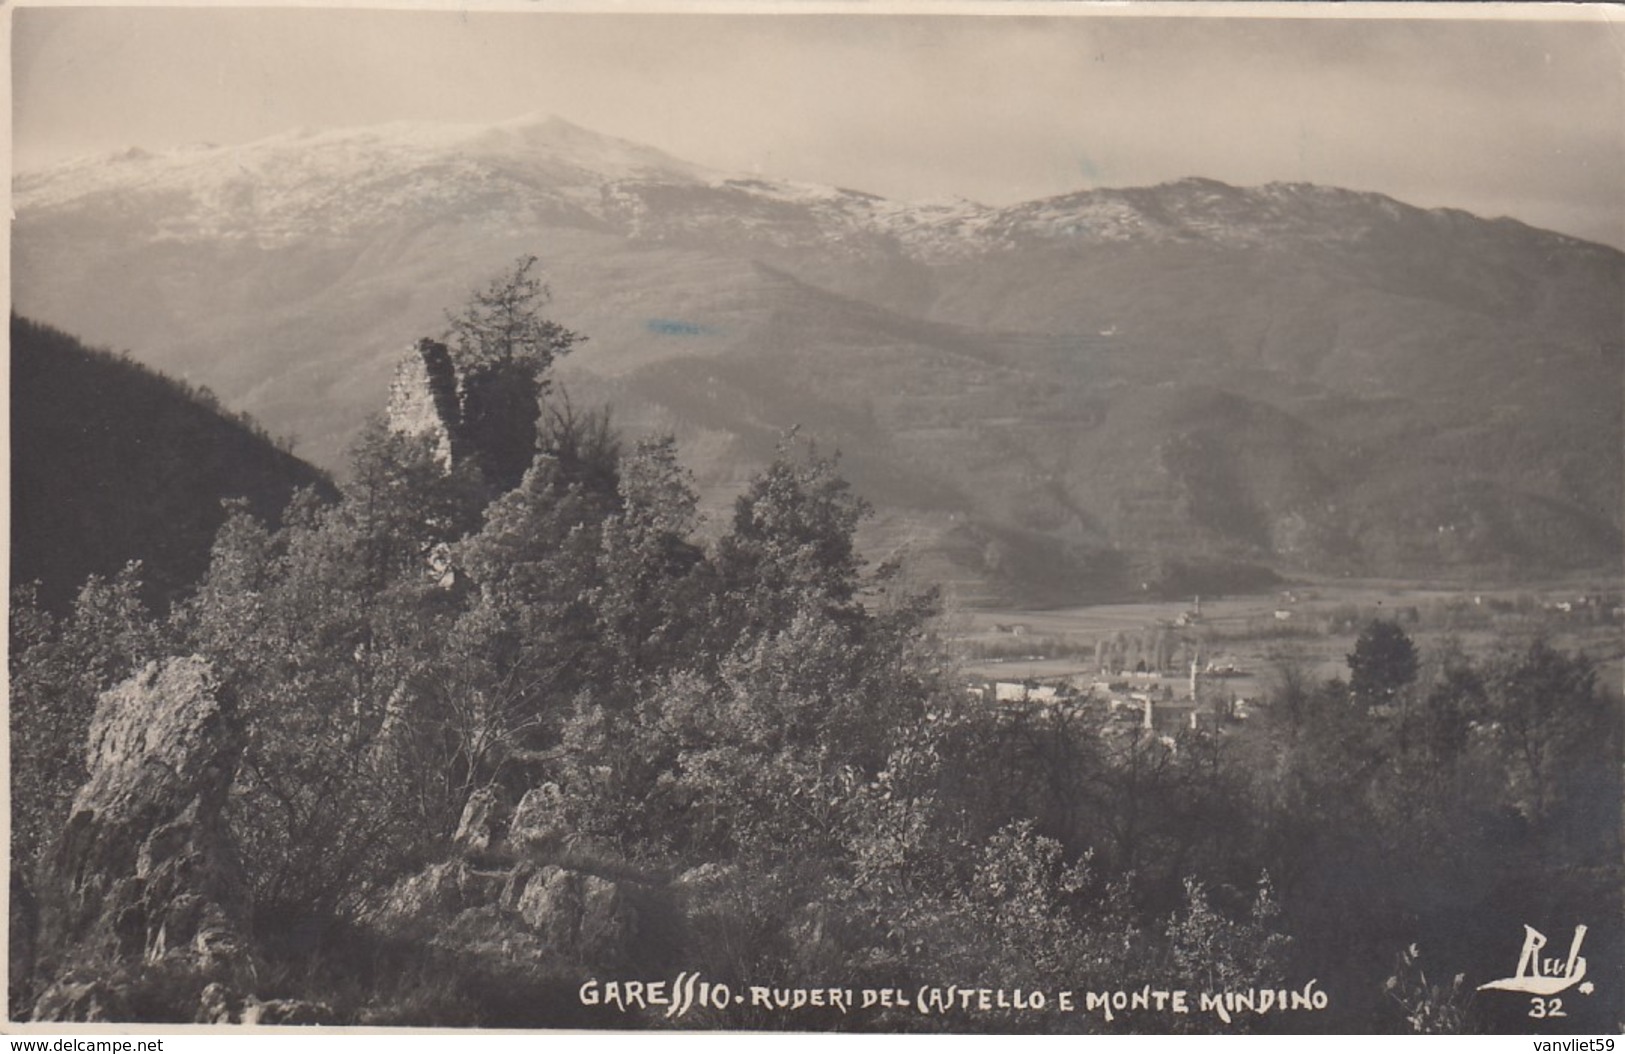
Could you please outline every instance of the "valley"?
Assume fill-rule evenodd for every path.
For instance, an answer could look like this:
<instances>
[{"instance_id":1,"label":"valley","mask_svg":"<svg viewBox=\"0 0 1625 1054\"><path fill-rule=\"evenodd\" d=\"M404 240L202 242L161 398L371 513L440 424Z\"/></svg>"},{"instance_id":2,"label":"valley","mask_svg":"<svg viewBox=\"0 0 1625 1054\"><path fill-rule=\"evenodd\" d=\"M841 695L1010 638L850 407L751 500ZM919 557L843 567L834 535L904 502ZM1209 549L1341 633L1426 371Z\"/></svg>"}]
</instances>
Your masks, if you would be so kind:
<instances>
[{"instance_id":1,"label":"valley","mask_svg":"<svg viewBox=\"0 0 1625 1054\"><path fill-rule=\"evenodd\" d=\"M1625 689L1625 614L1617 580L1577 578L1516 589L1466 587L1462 584L1338 579L1298 579L1268 593L1132 603L1116 603L1058 609L960 611L949 615L944 628L966 676L972 679L1067 684L1084 691L1092 682L1117 679L1103 670L1099 645L1166 635L1173 660L1158 671L1154 660L1147 665L1178 695L1188 694L1190 659L1198 658L1202 691L1256 700L1278 689L1286 666L1314 681L1349 678L1347 658L1361 629L1373 619L1394 620L1413 639L1425 663L1448 647L1479 659L1500 655L1539 635L1558 648L1583 653L1596 664L1599 683L1615 695ZM1121 668L1130 670L1153 650L1127 651Z\"/></svg>"},{"instance_id":2,"label":"valley","mask_svg":"<svg viewBox=\"0 0 1625 1054\"><path fill-rule=\"evenodd\" d=\"M1259 1035L1608 1033L1625 1021L1625 741L1625 140L1616 19L1584 4L1543 12L1123 11L966 5L784 11L573 4L274 7L22 4L9 20L12 69L7 1018L24 1030L376 1031L610 1033Z\"/></svg>"}]
</instances>

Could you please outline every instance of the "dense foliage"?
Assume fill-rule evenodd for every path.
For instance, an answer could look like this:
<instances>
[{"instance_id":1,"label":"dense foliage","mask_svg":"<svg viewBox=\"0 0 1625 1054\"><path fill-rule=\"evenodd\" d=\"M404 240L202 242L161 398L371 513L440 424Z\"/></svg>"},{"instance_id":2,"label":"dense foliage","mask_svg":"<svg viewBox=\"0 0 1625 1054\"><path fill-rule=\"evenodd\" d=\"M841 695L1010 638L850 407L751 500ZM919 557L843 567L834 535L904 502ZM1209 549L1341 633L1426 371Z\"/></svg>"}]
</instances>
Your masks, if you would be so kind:
<instances>
[{"instance_id":1,"label":"dense foliage","mask_svg":"<svg viewBox=\"0 0 1625 1054\"><path fill-rule=\"evenodd\" d=\"M142 591L145 601L161 608L190 588L207 566L209 543L225 518L221 498L244 498L261 518L274 520L297 486L327 486L322 474L292 455L286 443L275 441L247 416L223 411L211 391L163 376L123 356L86 347L67 334L13 315L10 324L12 581L40 583L39 600L55 614L64 614L89 574L113 579L130 560L143 562Z\"/></svg>"},{"instance_id":2,"label":"dense foliage","mask_svg":"<svg viewBox=\"0 0 1625 1054\"><path fill-rule=\"evenodd\" d=\"M367 921L400 881L451 855L460 817L476 794L509 805L544 787L557 839L529 850L578 870L678 890L682 923L626 965L628 977L677 965L737 984L915 988L928 984L1087 992L1179 987L1208 992L1300 988L1312 978L1331 998L1325 1012L1294 1016L981 1013L932 1017L902 1010L781 1016L750 1008L688 1018L709 1026L1090 1030L1464 1028L1506 1025L1459 993L1416 981L1416 959L1487 977L1510 971L1520 921L1590 919L1598 948L1619 949L1618 913L1596 909L1619 890L1619 708L1598 690L1587 661L1532 640L1480 661L1453 650L1420 663L1398 627L1371 629L1352 658L1355 687L1314 682L1287 665L1264 712L1164 738L1090 700L994 706L963 691L936 633L937 598L888 566L867 566L853 540L867 509L829 457L792 436L737 500L731 523L710 543L699 530L696 493L669 438L625 444L606 421L549 398L536 418L536 453L512 488L465 466L445 473L424 441L372 427L355 450L353 474L336 500L303 490L274 525L242 502L231 507L196 593L161 619L139 604L135 568L112 582L93 580L61 622L15 598L12 626L15 853L25 863L40 851L75 784L74 756L97 692L156 654L202 654L234 688L250 734L227 808L253 893L256 932L285 995L350 991L349 1019L388 1004L400 1024L537 1024L500 980L452 973L423 993L426 947L356 963ZM1599 976L1621 961L1598 951Z\"/></svg>"}]
</instances>

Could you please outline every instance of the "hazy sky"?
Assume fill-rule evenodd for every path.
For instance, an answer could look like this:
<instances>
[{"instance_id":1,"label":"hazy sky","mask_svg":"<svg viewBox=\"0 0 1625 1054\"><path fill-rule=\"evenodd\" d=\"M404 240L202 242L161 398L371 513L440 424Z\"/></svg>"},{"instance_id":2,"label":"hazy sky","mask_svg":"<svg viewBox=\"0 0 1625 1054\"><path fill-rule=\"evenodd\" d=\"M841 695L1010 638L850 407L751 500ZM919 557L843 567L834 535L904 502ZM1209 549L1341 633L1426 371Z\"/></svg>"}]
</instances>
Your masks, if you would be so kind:
<instances>
[{"instance_id":1,"label":"hazy sky","mask_svg":"<svg viewBox=\"0 0 1625 1054\"><path fill-rule=\"evenodd\" d=\"M1003 4L974 15L513 13L419 10L21 7L12 37L15 164L22 169L135 144L154 150L200 142L237 143L300 127L352 126L407 118L481 123L544 111L708 165L852 187L901 198L962 196L997 204L1095 186L1143 185L1197 174L1240 184L1301 180L1384 192L1419 205L1454 205L1485 215L1502 215L1625 247L1625 13L1564 6L1519 10L1515 19L1425 17L1350 18L1340 6L1304 18L1026 17L1035 7ZM1538 21L1561 9L1570 21Z\"/></svg>"}]
</instances>

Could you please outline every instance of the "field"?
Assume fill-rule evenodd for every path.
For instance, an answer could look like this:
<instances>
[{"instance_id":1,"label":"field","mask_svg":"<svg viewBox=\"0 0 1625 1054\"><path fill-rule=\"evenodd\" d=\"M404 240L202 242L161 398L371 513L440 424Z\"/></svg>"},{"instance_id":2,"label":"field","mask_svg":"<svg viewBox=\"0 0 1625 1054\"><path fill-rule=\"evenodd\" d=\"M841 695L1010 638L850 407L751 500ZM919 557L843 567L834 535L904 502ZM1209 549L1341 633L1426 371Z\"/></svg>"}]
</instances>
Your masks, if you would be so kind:
<instances>
[{"instance_id":1,"label":"field","mask_svg":"<svg viewBox=\"0 0 1625 1054\"><path fill-rule=\"evenodd\" d=\"M1142 660L1153 671L1161 657L1163 674L1183 685L1192 659L1216 672L1210 678L1240 699L1262 696L1284 662L1293 662L1318 680L1347 676L1346 658L1360 629L1372 619L1395 619L1415 642L1425 664L1451 638L1468 654L1485 657L1510 643L1543 633L1556 648L1587 653L1598 665L1599 681L1618 694L1625 685L1625 633L1618 580L1578 579L1531 588L1472 589L1438 584L1343 580L1301 581L1266 594L1109 604L1049 610L964 611L950 618L950 631L966 675L990 680L1089 681L1099 679L1103 659L1131 670Z\"/></svg>"}]
</instances>

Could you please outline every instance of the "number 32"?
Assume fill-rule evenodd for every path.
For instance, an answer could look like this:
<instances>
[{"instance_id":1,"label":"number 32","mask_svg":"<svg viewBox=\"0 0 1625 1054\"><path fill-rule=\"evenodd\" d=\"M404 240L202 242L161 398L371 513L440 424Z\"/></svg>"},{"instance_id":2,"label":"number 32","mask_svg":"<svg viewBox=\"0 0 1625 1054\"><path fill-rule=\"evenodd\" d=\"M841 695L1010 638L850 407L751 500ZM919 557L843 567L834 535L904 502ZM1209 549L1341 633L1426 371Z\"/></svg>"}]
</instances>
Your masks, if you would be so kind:
<instances>
[{"instance_id":1,"label":"number 32","mask_svg":"<svg viewBox=\"0 0 1625 1054\"><path fill-rule=\"evenodd\" d=\"M1558 998L1547 999L1540 997L1531 998L1532 1007L1527 1015L1532 1018L1546 1018L1567 1017L1566 1013L1562 1008L1562 1000Z\"/></svg>"}]
</instances>

